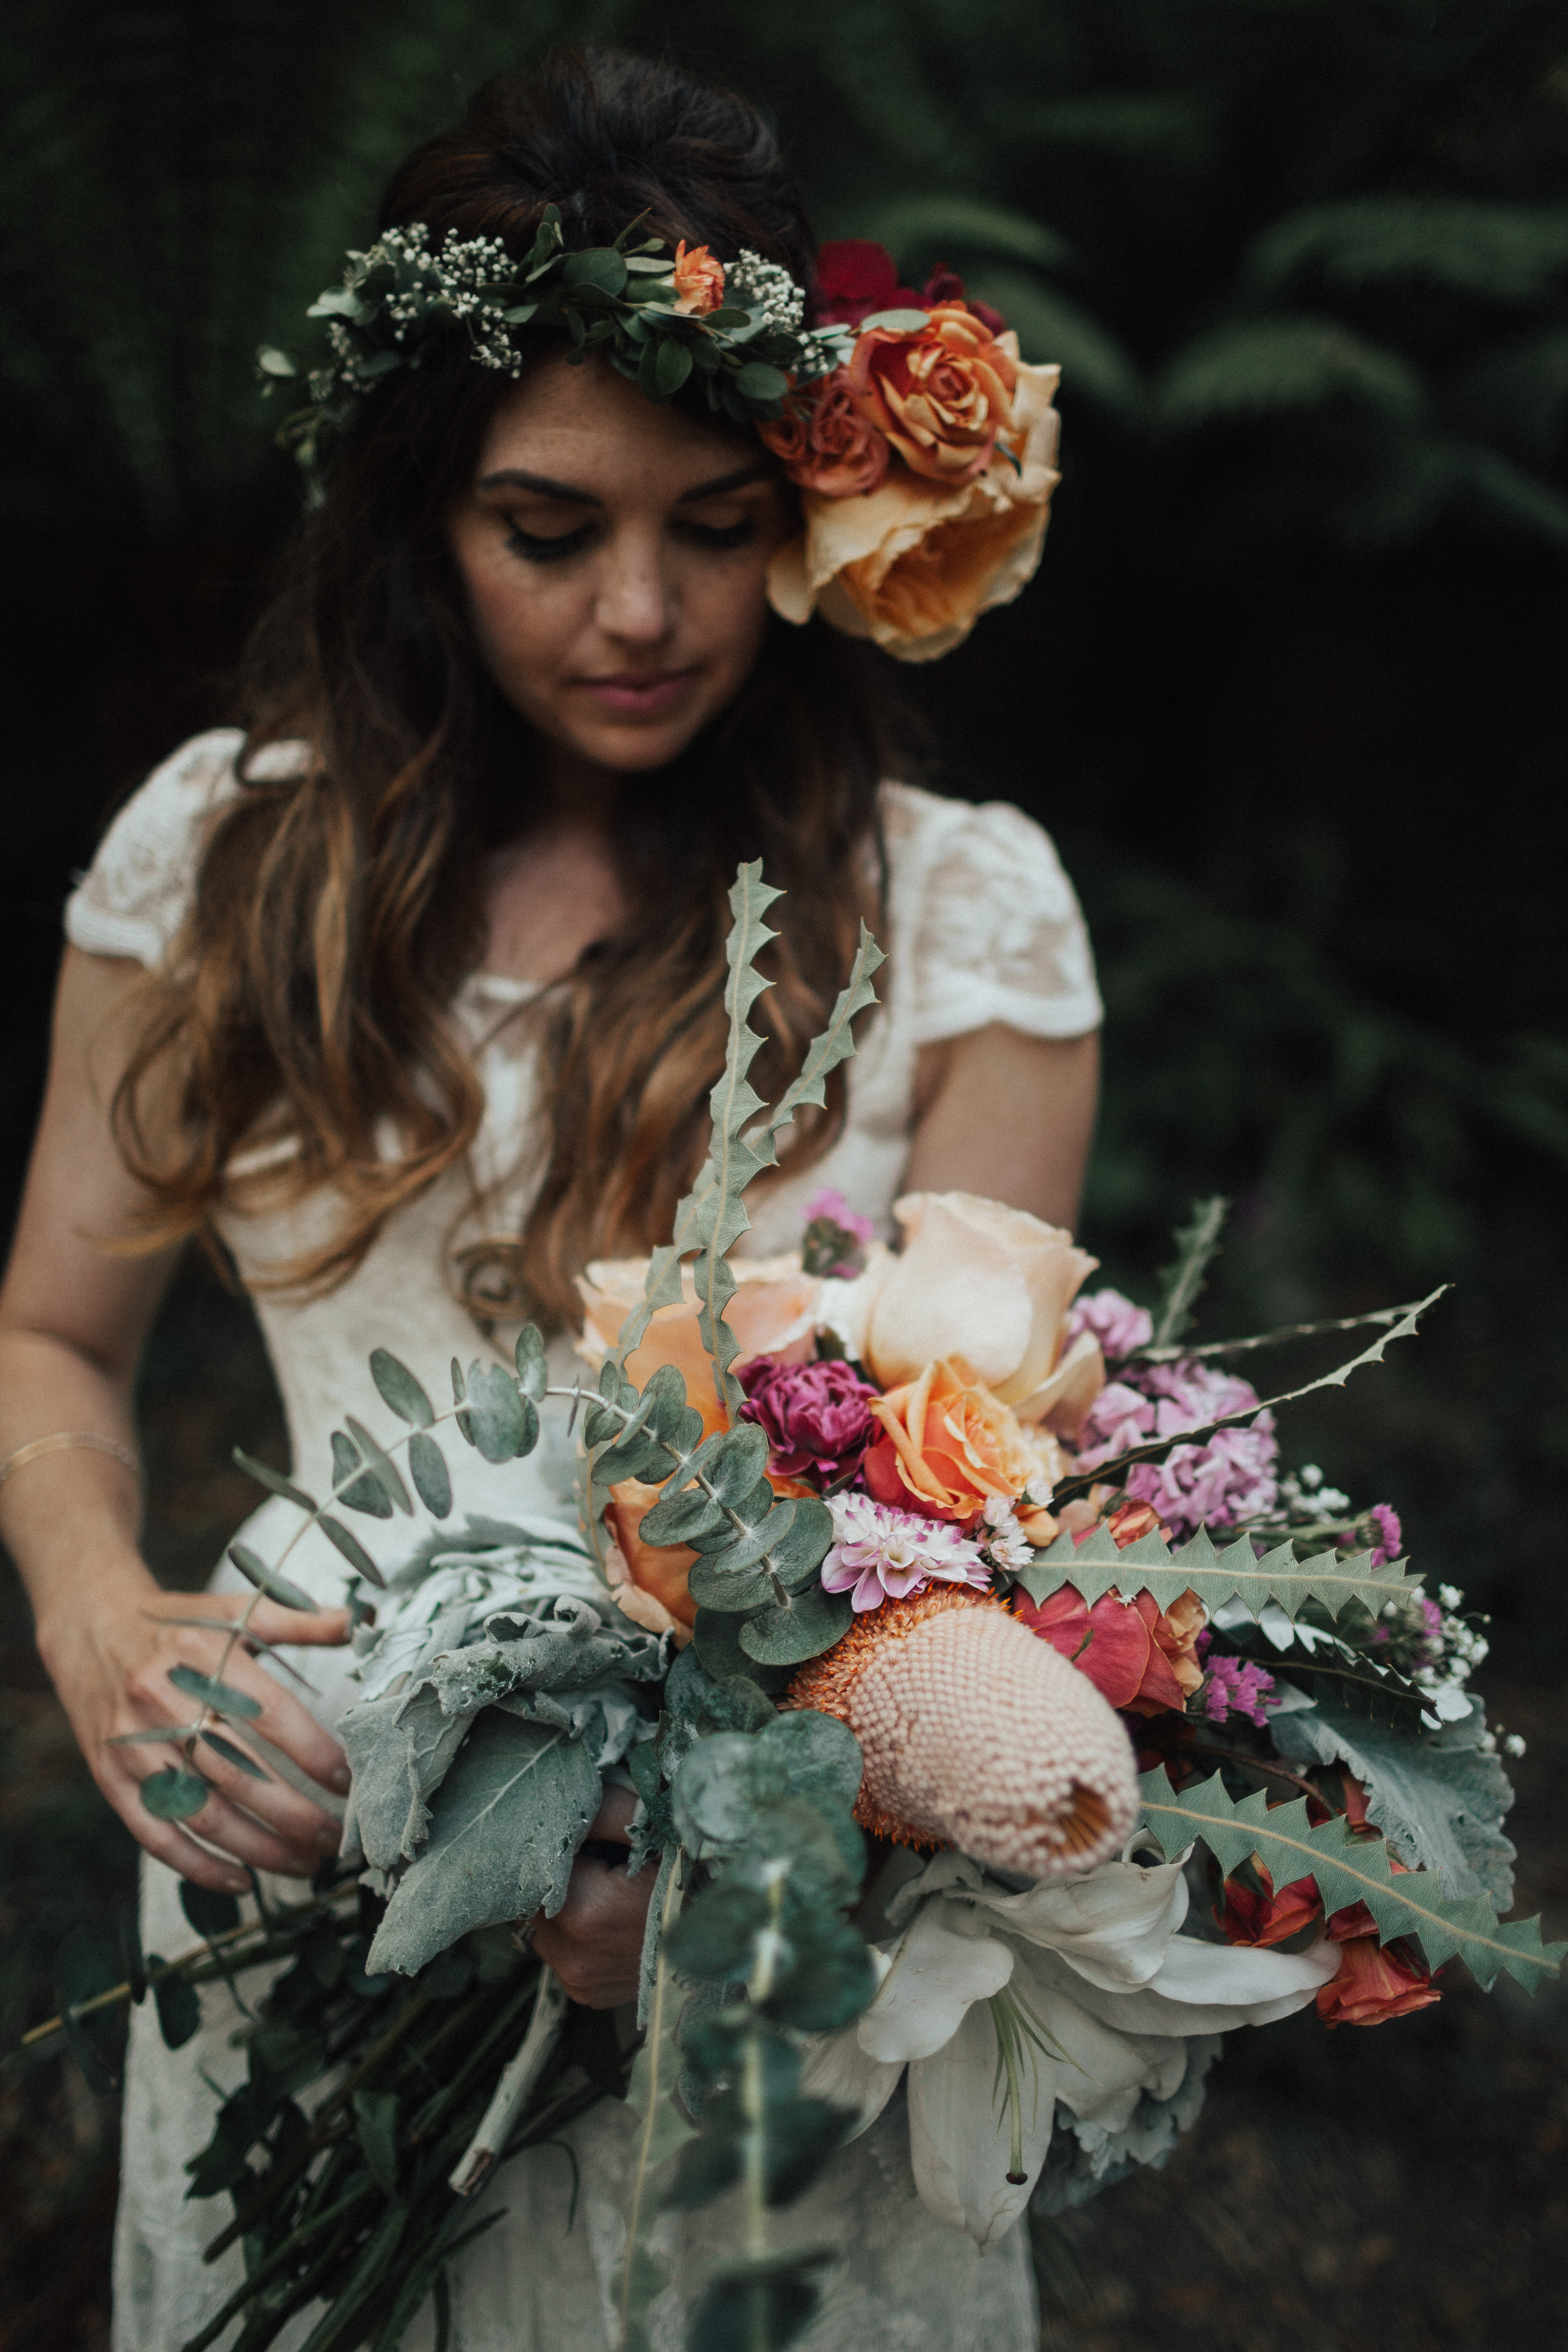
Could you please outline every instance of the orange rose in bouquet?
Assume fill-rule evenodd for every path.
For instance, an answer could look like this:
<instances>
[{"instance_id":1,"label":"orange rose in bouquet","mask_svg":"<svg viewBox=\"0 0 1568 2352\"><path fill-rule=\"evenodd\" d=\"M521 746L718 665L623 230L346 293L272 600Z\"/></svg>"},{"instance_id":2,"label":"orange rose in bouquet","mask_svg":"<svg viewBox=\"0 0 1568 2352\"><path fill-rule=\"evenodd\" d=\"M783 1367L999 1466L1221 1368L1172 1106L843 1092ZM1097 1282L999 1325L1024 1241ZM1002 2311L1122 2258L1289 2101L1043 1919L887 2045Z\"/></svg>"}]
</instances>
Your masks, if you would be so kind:
<instances>
[{"instance_id":1,"label":"orange rose in bouquet","mask_svg":"<svg viewBox=\"0 0 1568 2352\"><path fill-rule=\"evenodd\" d=\"M932 1517L967 1523L982 1512L988 1501L1016 1503L1031 1485L1043 1496L1062 1474L1065 1457L1049 1434L1024 1429L1009 1408L999 1402L961 1357L929 1363L916 1381L890 1390L869 1405L880 1430L864 1456L866 1486L876 1500Z\"/></svg>"}]
</instances>

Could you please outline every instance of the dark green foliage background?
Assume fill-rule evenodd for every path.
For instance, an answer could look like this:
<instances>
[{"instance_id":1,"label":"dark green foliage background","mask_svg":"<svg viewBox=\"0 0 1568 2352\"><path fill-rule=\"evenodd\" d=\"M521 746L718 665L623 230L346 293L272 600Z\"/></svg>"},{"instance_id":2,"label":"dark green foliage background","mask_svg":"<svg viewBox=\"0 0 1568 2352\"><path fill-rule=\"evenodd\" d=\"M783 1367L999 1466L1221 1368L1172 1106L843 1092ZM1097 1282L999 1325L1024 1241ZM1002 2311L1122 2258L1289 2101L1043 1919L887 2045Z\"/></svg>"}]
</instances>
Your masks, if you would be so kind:
<instances>
[{"instance_id":1,"label":"dark green foliage background","mask_svg":"<svg viewBox=\"0 0 1568 2352\"><path fill-rule=\"evenodd\" d=\"M11 660L1 1108L13 1189L40 1084L60 900L115 800L184 733L225 716L223 680L298 503L253 384L255 342L298 340L302 307L365 233L380 179L483 76L563 37L618 37L736 80L775 110L828 235L883 235L910 271L949 258L1019 326L1026 356L1063 362L1064 477L1039 580L950 661L904 680L935 744L941 788L1017 801L1052 827L1089 908L1109 1004L1106 1100L1082 1230L1116 1280L1146 1290L1170 1226L1196 1192L1235 1195L1235 1238L1201 1311L1205 1334L1456 1286L1422 1341L1286 1433L1288 1454L1403 1510L1417 1563L1495 1611L1500 1664L1536 1715L1562 1685L1568 1586L1556 1570L1564 1498L1568 1047L1555 824L1568 746L1568 0L794 0L789 7L481 0L13 0L0 150L0 640ZM243 1318L215 1324L210 1292L187 1280L161 1324L148 1369L160 1570L195 1581L246 1500L211 1469L216 1427L257 1444L269 1411ZM1451 2004L1425 2036L1452 2114L1497 2152L1509 2138L1462 2069L1494 2065ZM1328 2059L1276 2055L1267 2085L1308 2118L1351 2094L1337 2035ZM1161 2322L1167 2342L1189 2307L1210 2342L1352 2343L1335 2320L1288 2316L1231 2338L1198 2290ZM22 1759L49 1806L68 1801L16 1664ZM1504 2340L1434 2290L1410 2344ZM1125 2305L1082 2341L1142 2346ZM1217 2194L1243 2195L1225 2142L1207 2141ZM1409 2084L1383 2072L1385 2116L1415 2116ZM1348 2179L1328 2137L1301 2158Z\"/></svg>"}]
</instances>

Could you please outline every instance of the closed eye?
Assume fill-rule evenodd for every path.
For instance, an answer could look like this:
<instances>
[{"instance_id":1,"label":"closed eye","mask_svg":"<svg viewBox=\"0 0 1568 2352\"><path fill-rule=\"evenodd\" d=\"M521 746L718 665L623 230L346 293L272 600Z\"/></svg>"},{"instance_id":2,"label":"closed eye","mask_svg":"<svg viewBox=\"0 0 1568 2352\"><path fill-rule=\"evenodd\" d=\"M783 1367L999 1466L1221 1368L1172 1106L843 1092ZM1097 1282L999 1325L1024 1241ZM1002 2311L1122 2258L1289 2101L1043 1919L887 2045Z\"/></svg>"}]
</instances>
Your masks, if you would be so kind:
<instances>
[{"instance_id":1,"label":"closed eye","mask_svg":"<svg viewBox=\"0 0 1568 2352\"><path fill-rule=\"evenodd\" d=\"M708 525L682 517L672 525L673 530L689 543L714 551L738 548L748 543L756 536L755 517L748 515L734 523L723 526Z\"/></svg>"},{"instance_id":2,"label":"closed eye","mask_svg":"<svg viewBox=\"0 0 1568 2352\"><path fill-rule=\"evenodd\" d=\"M545 563L563 560L584 551L593 535L595 525L585 522L575 530L561 534L541 535L530 533L515 523L509 533L506 543L509 551L532 563Z\"/></svg>"}]
</instances>

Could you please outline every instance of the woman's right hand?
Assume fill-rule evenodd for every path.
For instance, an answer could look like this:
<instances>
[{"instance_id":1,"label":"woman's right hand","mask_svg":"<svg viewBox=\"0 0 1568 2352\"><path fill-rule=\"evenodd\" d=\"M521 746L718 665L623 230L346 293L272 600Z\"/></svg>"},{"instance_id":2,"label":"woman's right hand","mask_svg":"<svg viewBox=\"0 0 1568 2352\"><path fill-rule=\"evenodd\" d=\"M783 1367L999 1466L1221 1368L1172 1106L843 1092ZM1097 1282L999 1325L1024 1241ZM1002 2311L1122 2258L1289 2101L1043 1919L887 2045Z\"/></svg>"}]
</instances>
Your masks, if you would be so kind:
<instances>
[{"instance_id":1,"label":"woman's right hand","mask_svg":"<svg viewBox=\"0 0 1568 2352\"><path fill-rule=\"evenodd\" d=\"M184 1877L217 1892L247 1892L249 1869L308 1878L339 1847L340 1831L334 1816L269 1770L266 1781L253 1779L201 1742L195 1759L214 1790L204 1807L184 1823L159 1821L140 1801L140 1782L178 1759L174 1745L110 1746L117 1734L193 1722L199 1706L167 1678L180 1663L215 1677L224 1658L228 1627L244 1613L249 1595L164 1592L142 1570L89 1584L68 1614L39 1618L38 1646L98 1786L142 1845ZM222 1736L243 1746L252 1727L322 1789L346 1794L351 1778L342 1748L274 1676L237 1643L222 1664L222 1680L261 1703L258 1717L222 1723ZM251 1612L250 1628L263 1642L341 1647L350 1633L347 1610L328 1608L306 1615L261 1597ZM221 1629L210 1633L173 1620L208 1617Z\"/></svg>"}]
</instances>

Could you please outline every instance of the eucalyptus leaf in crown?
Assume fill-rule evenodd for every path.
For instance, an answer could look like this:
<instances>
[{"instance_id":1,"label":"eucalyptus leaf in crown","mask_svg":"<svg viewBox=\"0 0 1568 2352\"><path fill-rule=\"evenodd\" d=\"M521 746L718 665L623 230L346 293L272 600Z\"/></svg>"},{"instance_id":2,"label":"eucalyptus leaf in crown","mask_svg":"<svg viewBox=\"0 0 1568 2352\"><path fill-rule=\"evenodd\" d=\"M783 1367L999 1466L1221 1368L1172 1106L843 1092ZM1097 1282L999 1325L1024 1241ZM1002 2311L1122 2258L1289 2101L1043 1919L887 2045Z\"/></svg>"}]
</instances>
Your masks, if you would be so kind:
<instances>
[{"instance_id":1,"label":"eucalyptus leaf in crown","mask_svg":"<svg viewBox=\"0 0 1568 2352\"><path fill-rule=\"evenodd\" d=\"M288 419L282 436L309 469L323 452L323 435L346 424L360 398L402 368L417 369L437 347L461 335L475 363L517 379L521 374L525 331L553 329L566 335L573 362L599 352L654 401L666 401L695 380L713 414L742 427L780 418L786 391L831 373L855 340L845 327L805 328L804 294L784 269L747 250L726 268L680 242L673 255L661 238L635 241L635 222L609 247L567 250L558 206L546 207L531 252L520 261L500 239L461 239L453 230L434 248L425 223L387 229L369 250L350 252L342 287L324 290L307 315L326 320L331 357L308 375L311 404ZM297 378L301 372L290 354L264 345L258 366L266 382Z\"/></svg>"}]
</instances>

